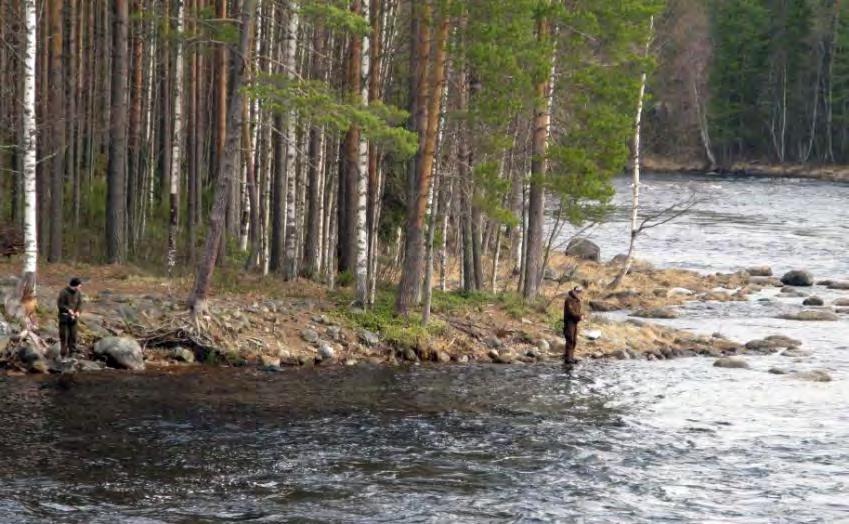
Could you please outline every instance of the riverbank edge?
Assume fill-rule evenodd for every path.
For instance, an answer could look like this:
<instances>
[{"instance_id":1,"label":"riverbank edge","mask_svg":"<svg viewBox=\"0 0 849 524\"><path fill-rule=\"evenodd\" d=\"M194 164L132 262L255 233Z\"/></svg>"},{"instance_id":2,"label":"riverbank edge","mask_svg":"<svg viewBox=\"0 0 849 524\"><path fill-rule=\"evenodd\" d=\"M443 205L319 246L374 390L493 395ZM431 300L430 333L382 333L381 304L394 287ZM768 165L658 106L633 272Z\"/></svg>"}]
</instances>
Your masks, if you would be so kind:
<instances>
[{"instance_id":1,"label":"riverbank edge","mask_svg":"<svg viewBox=\"0 0 849 524\"><path fill-rule=\"evenodd\" d=\"M752 161L746 162L736 162L729 165L712 166L707 162L695 160L678 159L670 157L649 156L642 159L641 164L641 169L646 172L669 174L707 174L758 177L799 178L832 182L849 183L849 166L832 164L807 164L791 163L777 164Z\"/></svg>"},{"instance_id":2,"label":"riverbank edge","mask_svg":"<svg viewBox=\"0 0 849 524\"><path fill-rule=\"evenodd\" d=\"M705 275L690 271L654 268L644 263L636 263L624 286L613 292L605 288L618 268L618 264L589 262L559 255L554 256L543 287L544 297L534 305L519 306L496 296L466 297L458 293L443 294L434 311L435 332L423 331L411 321L412 338L393 335L389 329L369 331L379 313L351 310L347 298L329 297L324 287L303 281L284 284L261 295L245 291L231 292L210 301L214 318L203 319L204 329L195 332L179 293L150 293L166 283L161 278L139 275L118 267L54 267L41 275L40 293L44 298L58 293L64 275L100 272L88 287L81 337L84 348L77 363L22 365L19 357L25 343L14 335L5 339L1 364L11 373L76 371L80 367L95 370L88 362L111 360L92 351L95 342L110 337L129 337L140 343L147 369L202 364L233 366L256 366L273 372L288 367L371 364L395 365L431 362L440 364L459 363L529 364L562 360L564 341L551 320L558 316L564 292L577 282L587 287L587 319L582 325L578 356L585 359L636 359L659 360L698 355L717 357L740 354L746 347L717 335L706 337L652 323L650 319L675 315L673 308L691 300L745 300L749 292L757 290L745 273ZM41 312L41 335L56 351L56 328L50 323L55 313L48 302ZM596 311L634 311L636 316L616 322ZM5 278L7 297L15 277ZM280 279L259 281L266 288ZM729 292L715 291L725 286Z\"/></svg>"}]
</instances>

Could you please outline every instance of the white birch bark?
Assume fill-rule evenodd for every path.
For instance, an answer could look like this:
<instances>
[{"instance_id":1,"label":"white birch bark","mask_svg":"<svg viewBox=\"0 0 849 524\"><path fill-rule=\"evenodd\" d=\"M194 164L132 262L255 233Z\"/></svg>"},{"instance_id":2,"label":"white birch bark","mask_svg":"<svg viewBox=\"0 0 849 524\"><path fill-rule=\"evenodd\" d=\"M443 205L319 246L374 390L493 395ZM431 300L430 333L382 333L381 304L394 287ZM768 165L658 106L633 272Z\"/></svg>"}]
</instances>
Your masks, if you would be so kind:
<instances>
[{"instance_id":1,"label":"white birch bark","mask_svg":"<svg viewBox=\"0 0 849 524\"><path fill-rule=\"evenodd\" d=\"M367 305L369 297L368 270L367 207L368 175L368 141L360 129L359 154L357 176L357 199L356 228L357 234L356 243L357 247L356 252L355 277L356 283L356 302L362 306ZM362 45L361 76L361 102L363 106L368 106L369 100L369 84L368 79L370 67L370 45L369 36L364 35ZM362 0L362 16L369 21L369 7L370 0Z\"/></svg>"},{"instance_id":2,"label":"white birch bark","mask_svg":"<svg viewBox=\"0 0 849 524\"><path fill-rule=\"evenodd\" d=\"M285 280L291 280L297 277L297 256L296 241L297 237L296 214L297 181L296 164L296 152L298 144L296 130L296 115L295 111L290 111L287 118L286 141L286 158L285 167L287 180L286 207L286 217L284 276ZM290 79L295 79L297 66L296 57L299 19L297 2L291 2L288 24L285 68Z\"/></svg>"},{"instance_id":3,"label":"white birch bark","mask_svg":"<svg viewBox=\"0 0 849 524\"><path fill-rule=\"evenodd\" d=\"M174 126L172 144L170 184L170 217L168 239L167 268L169 277L176 263L176 242L178 223L180 176L182 163L183 139L185 134L182 111L183 101L183 53L182 36L184 21L184 8L182 0L177 0L178 8L176 32L177 31L175 76L174 86L175 92L174 110Z\"/></svg>"},{"instance_id":4,"label":"white birch bark","mask_svg":"<svg viewBox=\"0 0 849 524\"><path fill-rule=\"evenodd\" d=\"M35 89L37 30L36 8L35 0L25 0L26 45L24 58L23 127L24 152L23 161L24 205L24 244L23 277L20 288L21 316L26 315L26 303L36 299L36 278L38 247L37 238L37 228L36 161L37 139L35 103Z\"/></svg>"},{"instance_id":5,"label":"white birch bark","mask_svg":"<svg viewBox=\"0 0 849 524\"><path fill-rule=\"evenodd\" d=\"M638 221L639 207L640 185L641 119L643 111L644 99L647 77L645 69L642 73L635 119L634 140L632 194L631 227L629 247L625 262L610 286L612 288L618 287L629 270L632 264L636 241L640 231ZM645 46L645 57L649 56L653 30L654 16L650 20L649 36Z\"/></svg>"}]
</instances>

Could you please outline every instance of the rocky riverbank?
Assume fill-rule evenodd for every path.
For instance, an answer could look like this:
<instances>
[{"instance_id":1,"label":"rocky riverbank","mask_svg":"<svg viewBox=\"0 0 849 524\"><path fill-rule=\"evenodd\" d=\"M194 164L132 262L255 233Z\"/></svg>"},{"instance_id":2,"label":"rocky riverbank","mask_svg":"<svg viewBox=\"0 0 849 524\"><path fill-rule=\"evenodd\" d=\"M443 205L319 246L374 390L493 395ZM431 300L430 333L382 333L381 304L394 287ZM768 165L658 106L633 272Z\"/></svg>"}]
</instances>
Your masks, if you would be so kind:
<instances>
[{"instance_id":1,"label":"rocky riverbank","mask_svg":"<svg viewBox=\"0 0 849 524\"><path fill-rule=\"evenodd\" d=\"M207 364L260 367L273 372L292 366L467 362L524 363L561 359L563 347L559 324L564 293L578 282L587 288L587 319L582 325L578 354L581 358L660 359L699 355L721 356L779 351L799 347L779 338L741 344L717 335L705 337L655 324L652 319L675 318L676 307L688 301L741 301L766 286L785 286L767 267L729 274L704 275L689 271L659 269L637 262L619 290L606 288L619 268L619 259L604 263L558 254L552 258L539 301L527 305L509 291L497 294L434 292L432 322L423 328L418 318L400 319L391 314L393 298L391 290L379 291L375 307L368 311L350 308L351 298L349 289L332 290L307 281L285 283L276 278L223 273L217 283L218 295L211 300L211 316L195 324L182 303L189 290L188 278L169 281L131 268L111 266L47 266L40 275L37 335L45 344L40 346L10 318L0 322L0 363L8 373L61 373L119 368L138 371L153 367ZM78 354L70 359L59 358L55 298L69 275L83 275L85 299ZM14 263L0 266L0 294L13 301L16 283ZM847 313L831 306L800 309L800 320L815 320ZM807 279L810 275L791 274L783 279L796 285L806 285ZM626 320L614 320L606 313L623 310L629 314ZM507 273L499 283L508 289L515 285Z\"/></svg>"},{"instance_id":2,"label":"rocky riverbank","mask_svg":"<svg viewBox=\"0 0 849 524\"><path fill-rule=\"evenodd\" d=\"M717 166L711 166L704 161L658 157L644 157L642 161L642 167L646 172L695 174L712 173L746 176L781 177L804 178L836 182L849 182L849 167L844 165L797 164L791 163L777 164L757 162L736 162L729 165Z\"/></svg>"}]
</instances>

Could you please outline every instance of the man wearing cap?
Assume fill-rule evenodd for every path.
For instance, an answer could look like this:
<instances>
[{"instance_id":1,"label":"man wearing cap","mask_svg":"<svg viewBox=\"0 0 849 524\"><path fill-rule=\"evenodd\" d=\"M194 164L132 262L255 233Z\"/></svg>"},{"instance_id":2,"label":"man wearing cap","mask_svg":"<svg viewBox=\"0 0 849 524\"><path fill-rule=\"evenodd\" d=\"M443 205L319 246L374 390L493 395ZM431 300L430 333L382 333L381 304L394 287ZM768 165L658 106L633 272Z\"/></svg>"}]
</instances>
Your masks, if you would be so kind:
<instances>
[{"instance_id":1,"label":"man wearing cap","mask_svg":"<svg viewBox=\"0 0 849 524\"><path fill-rule=\"evenodd\" d=\"M59 318L59 327L61 351L61 356L71 356L76 349L77 321L81 313L82 301L82 295L80 288L82 283L80 279L75 277L70 280L69 285L60 292L57 302Z\"/></svg>"},{"instance_id":2,"label":"man wearing cap","mask_svg":"<svg viewBox=\"0 0 849 524\"><path fill-rule=\"evenodd\" d=\"M575 286L568 294L564 303L564 334L565 342L564 363L570 365L577 362L574 355L577 342L578 328L578 324L582 319L582 309L581 296L584 289L580 286Z\"/></svg>"}]
</instances>

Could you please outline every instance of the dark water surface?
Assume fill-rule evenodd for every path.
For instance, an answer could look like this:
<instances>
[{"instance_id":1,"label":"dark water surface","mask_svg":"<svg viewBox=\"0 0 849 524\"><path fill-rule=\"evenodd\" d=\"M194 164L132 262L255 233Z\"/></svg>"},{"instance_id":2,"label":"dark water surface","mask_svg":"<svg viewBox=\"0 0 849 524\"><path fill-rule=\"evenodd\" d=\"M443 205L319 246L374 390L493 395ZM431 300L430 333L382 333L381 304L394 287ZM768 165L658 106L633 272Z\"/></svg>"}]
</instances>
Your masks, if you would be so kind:
<instances>
[{"instance_id":1,"label":"dark water surface","mask_svg":"<svg viewBox=\"0 0 849 524\"><path fill-rule=\"evenodd\" d=\"M175 374L105 372L62 379L0 378L0 522L148 523L229 522L569 522L849 522L849 321L794 323L773 318L781 312L800 308L801 299L779 297L773 290L746 303L693 304L669 324L706 333L718 331L741 341L779 332L803 340L809 357L748 357L751 370L718 369L704 357L666 361L587 362L569 375L556 365L522 366L487 365L395 368L358 367L321 370L289 370L278 375L243 369L203 369ZM756 179L719 182L726 196L714 211L726 217L720 224L698 224L694 219L657 232L642 247L647 258L703 261L705 268L728 269L756 261L791 267L804 262L822 278L849 275L841 230L847 223L847 186ZM834 378L831 383L814 383L766 373L773 366L791 370L824 369ZM809 227L779 212L770 202L793 203L808 215ZM663 191L677 191L680 178L649 177ZM716 179L691 178L686 181L708 191ZM845 294L815 289L829 300ZM724 253L716 253L717 242L729 246Z\"/></svg>"}]
</instances>

